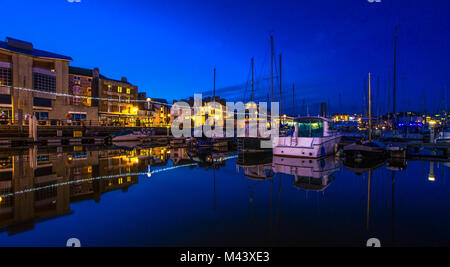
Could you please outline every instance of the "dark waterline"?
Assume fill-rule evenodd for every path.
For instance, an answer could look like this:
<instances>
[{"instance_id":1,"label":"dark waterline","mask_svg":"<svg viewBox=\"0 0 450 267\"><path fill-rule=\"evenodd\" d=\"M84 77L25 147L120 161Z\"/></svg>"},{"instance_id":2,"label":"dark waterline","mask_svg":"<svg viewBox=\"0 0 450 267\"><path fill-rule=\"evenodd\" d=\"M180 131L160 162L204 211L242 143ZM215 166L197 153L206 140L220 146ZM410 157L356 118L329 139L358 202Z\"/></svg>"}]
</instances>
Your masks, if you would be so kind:
<instances>
[{"instance_id":1,"label":"dark waterline","mask_svg":"<svg viewBox=\"0 0 450 267\"><path fill-rule=\"evenodd\" d=\"M232 152L201 153L184 149L159 148L132 150L104 148L89 151L83 146L52 151L36 149L12 152L2 152L0 171L1 200L0 207L0 246L65 246L68 238L77 237L83 246L321 246L331 245L346 246L365 246L367 239L374 237L380 239L383 245L395 246L450 245L450 216L447 212L450 207L449 163L408 161L404 170L394 171L383 165L360 174L354 172L334 157L316 161L298 161L295 167L277 163L281 159L273 159L271 155L238 155ZM311 178L288 175L296 171ZM429 178L431 169L434 173L435 181ZM216 164L211 163L211 158L216 158ZM34 188L32 192L22 191Z\"/></svg>"}]
</instances>

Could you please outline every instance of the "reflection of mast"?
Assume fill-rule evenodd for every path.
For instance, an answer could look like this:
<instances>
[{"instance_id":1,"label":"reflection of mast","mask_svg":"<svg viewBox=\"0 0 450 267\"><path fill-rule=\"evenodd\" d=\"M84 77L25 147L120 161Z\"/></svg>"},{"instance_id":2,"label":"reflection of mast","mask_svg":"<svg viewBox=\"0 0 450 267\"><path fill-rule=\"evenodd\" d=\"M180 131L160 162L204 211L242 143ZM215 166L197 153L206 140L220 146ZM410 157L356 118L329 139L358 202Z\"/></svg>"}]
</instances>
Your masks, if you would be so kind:
<instances>
[{"instance_id":1,"label":"reflection of mast","mask_svg":"<svg viewBox=\"0 0 450 267\"><path fill-rule=\"evenodd\" d=\"M395 173L396 172L392 171L392 179L391 181L392 187L391 191L392 189L392 245L396 244L395 243L395 237L394 233L395 229L395 201L394 197L395 185Z\"/></svg>"},{"instance_id":2,"label":"reflection of mast","mask_svg":"<svg viewBox=\"0 0 450 267\"><path fill-rule=\"evenodd\" d=\"M254 221L254 205L253 207L254 201L253 190L254 184L253 184L249 187L251 188L250 199L250 221L252 225Z\"/></svg>"},{"instance_id":3,"label":"reflection of mast","mask_svg":"<svg viewBox=\"0 0 450 267\"><path fill-rule=\"evenodd\" d=\"M371 184L371 173L372 173L371 169L369 169L368 184L368 194L367 205L366 222L366 229L369 230L370 212L370 202Z\"/></svg>"},{"instance_id":4,"label":"reflection of mast","mask_svg":"<svg viewBox=\"0 0 450 267\"><path fill-rule=\"evenodd\" d=\"M277 216L277 225L279 229L280 226L280 215L281 211L280 213L281 207L281 197L282 181L282 176L280 173L280 177L279 194L278 199Z\"/></svg>"},{"instance_id":5,"label":"reflection of mast","mask_svg":"<svg viewBox=\"0 0 450 267\"><path fill-rule=\"evenodd\" d=\"M214 187L214 201L213 208L215 212L216 209L216 184L215 169L215 163L214 163L213 167L213 171Z\"/></svg>"},{"instance_id":6,"label":"reflection of mast","mask_svg":"<svg viewBox=\"0 0 450 267\"><path fill-rule=\"evenodd\" d=\"M272 239L272 233L273 227L272 222L273 222L272 218L272 214L273 206L272 207L273 201L273 178L272 176L270 183L270 188L271 186L270 191L271 191L270 194L270 236Z\"/></svg>"}]
</instances>

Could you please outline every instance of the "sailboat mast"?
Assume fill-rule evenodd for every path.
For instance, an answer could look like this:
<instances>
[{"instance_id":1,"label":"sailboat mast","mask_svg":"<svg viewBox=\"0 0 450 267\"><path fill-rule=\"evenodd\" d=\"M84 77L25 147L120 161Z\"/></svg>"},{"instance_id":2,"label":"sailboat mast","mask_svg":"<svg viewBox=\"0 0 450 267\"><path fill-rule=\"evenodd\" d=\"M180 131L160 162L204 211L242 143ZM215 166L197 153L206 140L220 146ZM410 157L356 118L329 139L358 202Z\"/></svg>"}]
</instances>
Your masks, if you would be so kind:
<instances>
[{"instance_id":1,"label":"sailboat mast","mask_svg":"<svg viewBox=\"0 0 450 267\"><path fill-rule=\"evenodd\" d=\"M279 92L280 112L282 115L282 56L280 53L279 58L279 63L280 67L279 65L280 70L279 77Z\"/></svg>"},{"instance_id":2,"label":"sailboat mast","mask_svg":"<svg viewBox=\"0 0 450 267\"><path fill-rule=\"evenodd\" d=\"M293 108L292 106L293 114L291 115L295 116L295 84L292 85L293 96L292 101L293 99Z\"/></svg>"},{"instance_id":3,"label":"sailboat mast","mask_svg":"<svg viewBox=\"0 0 450 267\"><path fill-rule=\"evenodd\" d=\"M371 75L369 71L368 84L368 99L369 97L368 103L369 125L369 141L373 140L372 139L372 121L371 117L372 113L371 102Z\"/></svg>"},{"instance_id":4,"label":"sailboat mast","mask_svg":"<svg viewBox=\"0 0 450 267\"><path fill-rule=\"evenodd\" d=\"M252 56L251 61L251 71L252 75L251 86L252 89L251 94L251 102L255 101L254 100L254 59Z\"/></svg>"},{"instance_id":5,"label":"sailboat mast","mask_svg":"<svg viewBox=\"0 0 450 267\"><path fill-rule=\"evenodd\" d=\"M394 70L393 77L393 112L394 122L394 126L395 128L396 114L396 65L397 41L397 26L395 27L394 36L394 61L393 72Z\"/></svg>"},{"instance_id":6,"label":"sailboat mast","mask_svg":"<svg viewBox=\"0 0 450 267\"><path fill-rule=\"evenodd\" d=\"M215 99L215 94L216 80L216 68L214 68L214 77L213 92L213 102Z\"/></svg>"},{"instance_id":7,"label":"sailboat mast","mask_svg":"<svg viewBox=\"0 0 450 267\"><path fill-rule=\"evenodd\" d=\"M270 37L271 43L271 104L273 101L273 67L274 61L273 63L274 55L274 42L272 34Z\"/></svg>"}]
</instances>

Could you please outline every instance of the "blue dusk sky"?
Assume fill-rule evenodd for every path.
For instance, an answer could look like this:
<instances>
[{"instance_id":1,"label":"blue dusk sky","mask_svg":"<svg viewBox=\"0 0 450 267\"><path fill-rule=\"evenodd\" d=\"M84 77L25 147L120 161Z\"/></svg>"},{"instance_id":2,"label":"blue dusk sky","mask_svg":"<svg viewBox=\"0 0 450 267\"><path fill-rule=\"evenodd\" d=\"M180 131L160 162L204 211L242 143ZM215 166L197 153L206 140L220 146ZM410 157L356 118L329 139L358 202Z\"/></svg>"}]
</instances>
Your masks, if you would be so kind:
<instances>
[{"instance_id":1,"label":"blue dusk sky","mask_svg":"<svg viewBox=\"0 0 450 267\"><path fill-rule=\"evenodd\" d=\"M435 111L446 107L449 94L450 60L450 0L383 0L379 3L371 3L366 0L273 0L170 0L166 1L138 0L82 0L76 3L65 0L1 0L2 22L0 38L8 36L32 42L36 48L73 57L72 66L91 68L98 67L105 76L118 79L123 76L150 96L172 100L211 90L213 86L213 67L217 68L217 90L219 95L237 100L249 100L250 58L255 57L256 89L259 100L266 100L271 87L267 80L270 75L270 33L274 36L276 59L282 53L283 107L287 113L295 102L295 112L304 112L304 106L328 101L331 112L349 111L360 112L364 109L364 82L369 72L373 73L372 87L376 112L387 112L388 82L392 75L394 47L394 26L398 24L398 110L420 110ZM292 84L295 84L296 100L292 99Z\"/></svg>"}]
</instances>

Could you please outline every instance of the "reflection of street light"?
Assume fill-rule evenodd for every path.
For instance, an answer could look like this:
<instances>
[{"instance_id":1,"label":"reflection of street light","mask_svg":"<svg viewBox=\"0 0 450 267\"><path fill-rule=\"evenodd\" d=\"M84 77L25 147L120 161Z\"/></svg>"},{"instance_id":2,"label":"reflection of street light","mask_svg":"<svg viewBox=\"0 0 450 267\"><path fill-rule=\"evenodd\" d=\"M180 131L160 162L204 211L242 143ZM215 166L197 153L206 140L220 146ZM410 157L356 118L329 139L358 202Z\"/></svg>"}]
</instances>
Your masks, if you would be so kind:
<instances>
[{"instance_id":1,"label":"reflection of street light","mask_svg":"<svg viewBox=\"0 0 450 267\"><path fill-rule=\"evenodd\" d=\"M436 179L434 173L434 163L432 162L430 162L430 171L428 177L428 179L430 182L434 182Z\"/></svg>"},{"instance_id":2,"label":"reflection of street light","mask_svg":"<svg viewBox=\"0 0 450 267\"><path fill-rule=\"evenodd\" d=\"M150 164L147 169L147 177L150 178L151 177L151 173Z\"/></svg>"}]
</instances>

